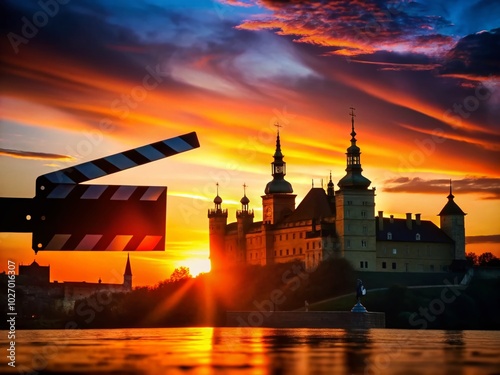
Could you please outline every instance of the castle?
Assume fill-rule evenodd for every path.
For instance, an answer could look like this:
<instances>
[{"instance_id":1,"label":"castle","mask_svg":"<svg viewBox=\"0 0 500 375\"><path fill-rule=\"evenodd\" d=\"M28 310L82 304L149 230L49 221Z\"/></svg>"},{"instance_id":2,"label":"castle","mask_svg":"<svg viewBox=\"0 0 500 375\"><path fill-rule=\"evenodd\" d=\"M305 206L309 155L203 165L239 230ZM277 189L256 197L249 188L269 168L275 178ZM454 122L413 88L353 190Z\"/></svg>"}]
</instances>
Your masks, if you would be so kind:
<instances>
[{"instance_id":1,"label":"castle","mask_svg":"<svg viewBox=\"0 0 500 375\"><path fill-rule=\"evenodd\" d=\"M101 283L101 279L96 283L84 282L50 282L50 266L41 266L35 261L29 265L19 265L19 273L16 278L19 289L24 297L23 300L24 309L35 312L42 311L50 306L61 309L65 311L73 311L76 302L97 293L126 293L132 291L132 274L130 261L129 257L127 257L122 284Z\"/></svg>"},{"instance_id":2,"label":"castle","mask_svg":"<svg viewBox=\"0 0 500 375\"><path fill-rule=\"evenodd\" d=\"M277 134L272 173L273 178L266 186L262 197L263 221L254 222L254 212L249 207L249 201L245 191L241 203L241 210L236 211L236 222L227 224L228 212L222 206L222 200L218 193L214 200L214 209L208 209L210 254L212 270L217 270L234 263L260 265L298 261L303 262L308 270L317 266L323 259L346 258L357 271L405 272L448 272L451 263L465 261L465 242L464 213L454 201L451 186L448 201L439 214L440 218L440 228L430 221L422 220L420 214L407 213L405 218L384 217L382 210L375 217L375 188L369 188L371 181L362 174L361 160L354 127L354 113L351 112L352 127L350 145L347 149L346 175L338 181L336 191L331 176L325 192L324 188L313 187L296 208L292 185L285 180L286 164L281 148L279 128Z\"/></svg>"}]
</instances>

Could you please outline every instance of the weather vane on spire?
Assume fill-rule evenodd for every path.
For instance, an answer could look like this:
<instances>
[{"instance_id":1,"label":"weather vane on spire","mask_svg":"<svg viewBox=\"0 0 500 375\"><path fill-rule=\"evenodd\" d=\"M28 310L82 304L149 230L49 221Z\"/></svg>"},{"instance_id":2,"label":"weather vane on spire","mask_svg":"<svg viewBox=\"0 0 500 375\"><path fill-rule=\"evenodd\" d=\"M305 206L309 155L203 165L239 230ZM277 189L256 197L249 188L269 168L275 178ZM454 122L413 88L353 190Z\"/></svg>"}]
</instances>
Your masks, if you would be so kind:
<instances>
[{"instance_id":1,"label":"weather vane on spire","mask_svg":"<svg viewBox=\"0 0 500 375\"><path fill-rule=\"evenodd\" d=\"M243 184L244 192L244 196L246 196L246 187L247 187L246 183Z\"/></svg>"},{"instance_id":2,"label":"weather vane on spire","mask_svg":"<svg viewBox=\"0 0 500 375\"><path fill-rule=\"evenodd\" d=\"M219 184L220 183L216 182L216 194L218 197L219 193L218 188L219 188Z\"/></svg>"},{"instance_id":3,"label":"weather vane on spire","mask_svg":"<svg viewBox=\"0 0 500 375\"><path fill-rule=\"evenodd\" d=\"M351 112L348 114L351 116L352 122L352 130L351 135L353 139L356 135L355 131L354 130L354 117L356 117L355 112L354 114L355 109L354 107L350 107Z\"/></svg>"}]
</instances>

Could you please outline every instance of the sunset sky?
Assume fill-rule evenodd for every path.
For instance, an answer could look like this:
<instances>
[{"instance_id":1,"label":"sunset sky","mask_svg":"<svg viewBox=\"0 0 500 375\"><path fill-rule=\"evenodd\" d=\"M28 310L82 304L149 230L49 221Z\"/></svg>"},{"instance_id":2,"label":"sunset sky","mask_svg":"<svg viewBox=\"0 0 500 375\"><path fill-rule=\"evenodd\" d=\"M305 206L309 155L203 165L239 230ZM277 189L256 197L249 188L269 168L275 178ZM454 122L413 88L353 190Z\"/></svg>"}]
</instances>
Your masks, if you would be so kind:
<instances>
[{"instance_id":1,"label":"sunset sky","mask_svg":"<svg viewBox=\"0 0 500 375\"><path fill-rule=\"evenodd\" d=\"M234 221L244 185L257 221L262 219L261 197L269 180L276 135L274 124L279 123L288 177L300 202L312 185L326 184L331 170L335 185L345 172L345 153L350 137L349 107L356 107L356 131L364 173L377 189L376 209L402 218L406 212L421 213L423 219L439 223L438 213L447 201L449 179L453 181L455 200L466 214L467 251L500 253L500 30L498 1L386 1L170 0L118 1L104 0L1 1L0 110L0 197L34 197L36 176L132 148L196 130L201 148L93 181L91 183L168 186L166 252L138 252L130 254L135 285L152 285L169 277L175 267L189 266L194 274L208 269L208 209L213 207L217 181L224 208L229 208L229 221ZM0 233L0 270L7 270L7 258L26 265L34 261L51 267L51 280L121 282L127 254L115 252L39 252L36 256L31 248L31 234Z\"/></svg>"}]
</instances>

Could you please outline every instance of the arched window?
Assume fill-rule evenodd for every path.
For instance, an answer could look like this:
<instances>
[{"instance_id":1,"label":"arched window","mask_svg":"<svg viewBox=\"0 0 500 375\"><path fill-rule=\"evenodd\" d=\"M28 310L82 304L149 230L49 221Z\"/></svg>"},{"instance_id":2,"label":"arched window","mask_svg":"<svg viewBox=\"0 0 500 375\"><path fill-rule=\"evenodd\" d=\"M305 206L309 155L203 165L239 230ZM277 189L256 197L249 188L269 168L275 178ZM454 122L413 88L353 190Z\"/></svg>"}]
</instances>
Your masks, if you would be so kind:
<instances>
[{"instance_id":1,"label":"arched window","mask_svg":"<svg viewBox=\"0 0 500 375\"><path fill-rule=\"evenodd\" d=\"M417 233L416 236L416 240L419 241L420 241L421 237L419 233Z\"/></svg>"},{"instance_id":2,"label":"arched window","mask_svg":"<svg viewBox=\"0 0 500 375\"><path fill-rule=\"evenodd\" d=\"M387 234L387 240L392 240L392 234L393 233L389 232Z\"/></svg>"}]
</instances>

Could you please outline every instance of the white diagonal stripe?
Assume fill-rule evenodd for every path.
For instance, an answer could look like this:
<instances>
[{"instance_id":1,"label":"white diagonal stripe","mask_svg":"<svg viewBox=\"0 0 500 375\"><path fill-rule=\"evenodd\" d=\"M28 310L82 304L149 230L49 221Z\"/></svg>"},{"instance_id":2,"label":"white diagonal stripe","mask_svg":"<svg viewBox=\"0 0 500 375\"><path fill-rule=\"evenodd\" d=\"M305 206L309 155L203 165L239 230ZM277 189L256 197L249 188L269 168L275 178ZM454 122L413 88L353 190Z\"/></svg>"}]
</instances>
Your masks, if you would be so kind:
<instances>
[{"instance_id":1,"label":"white diagonal stripe","mask_svg":"<svg viewBox=\"0 0 500 375\"><path fill-rule=\"evenodd\" d=\"M87 177L89 179L93 179L107 175L107 173L101 169L91 162L86 163L82 164L73 167Z\"/></svg>"},{"instance_id":2,"label":"white diagonal stripe","mask_svg":"<svg viewBox=\"0 0 500 375\"><path fill-rule=\"evenodd\" d=\"M71 236L71 234L55 234L49 242L45 247L46 250L58 250L62 249L65 244L69 239Z\"/></svg>"},{"instance_id":3,"label":"white diagonal stripe","mask_svg":"<svg viewBox=\"0 0 500 375\"><path fill-rule=\"evenodd\" d=\"M59 199L63 199L67 197L74 188L77 185L73 184L60 184L55 187L47 197L48 198Z\"/></svg>"},{"instance_id":4,"label":"white diagonal stripe","mask_svg":"<svg viewBox=\"0 0 500 375\"><path fill-rule=\"evenodd\" d=\"M172 139L168 139L163 142L165 144L173 149L178 152L181 152L189 150L193 148L189 143L185 142L182 138L178 137Z\"/></svg>"},{"instance_id":5,"label":"white diagonal stripe","mask_svg":"<svg viewBox=\"0 0 500 375\"><path fill-rule=\"evenodd\" d=\"M61 171L56 171L58 172L54 172L44 175L49 181L53 183L68 184L73 184L77 183L63 172Z\"/></svg>"},{"instance_id":6,"label":"white diagonal stripe","mask_svg":"<svg viewBox=\"0 0 500 375\"><path fill-rule=\"evenodd\" d=\"M84 236L84 237L80 242L75 248L75 250L92 250L100 239L104 236L103 235L89 234L88 234Z\"/></svg>"},{"instance_id":7,"label":"white diagonal stripe","mask_svg":"<svg viewBox=\"0 0 500 375\"><path fill-rule=\"evenodd\" d=\"M118 235L114 237L114 238L107 247L106 250L114 250L119 251L124 250L127 244L129 243L133 236L131 235Z\"/></svg>"},{"instance_id":8,"label":"white diagonal stripe","mask_svg":"<svg viewBox=\"0 0 500 375\"><path fill-rule=\"evenodd\" d=\"M121 170L124 170L133 167L137 166L137 164L133 161L121 153L113 155L103 158Z\"/></svg>"},{"instance_id":9,"label":"white diagonal stripe","mask_svg":"<svg viewBox=\"0 0 500 375\"><path fill-rule=\"evenodd\" d=\"M99 199L99 198L105 191L108 187L108 185L90 185L87 189L83 195L82 193L81 199Z\"/></svg>"},{"instance_id":10,"label":"white diagonal stripe","mask_svg":"<svg viewBox=\"0 0 500 375\"><path fill-rule=\"evenodd\" d=\"M165 187L149 187L139 200L146 201L157 201L160 196L166 189Z\"/></svg>"},{"instance_id":11,"label":"white diagonal stripe","mask_svg":"<svg viewBox=\"0 0 500 375\"><path fill-rule=\"evenodd\" d=\"M160 152L150 145L140 147L135 150L147 158L151 161L159 160L160 159L165 158L165 155Z\"/></svg>"},{"instance_id":12,"label":"white diagonal stripe","mask_svg":"<svg viewBox=\"0 0 500 375\"><path fill-rule=\"evenodd\" d=\"M136 189L138 187L134 186L120 186L110 199L113 200L128 200L133 193Z\"/></svg>"}]
</instances>

